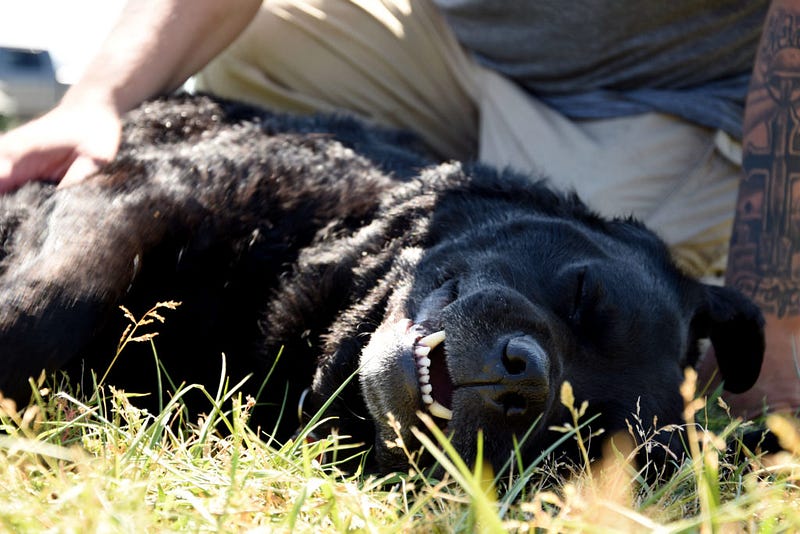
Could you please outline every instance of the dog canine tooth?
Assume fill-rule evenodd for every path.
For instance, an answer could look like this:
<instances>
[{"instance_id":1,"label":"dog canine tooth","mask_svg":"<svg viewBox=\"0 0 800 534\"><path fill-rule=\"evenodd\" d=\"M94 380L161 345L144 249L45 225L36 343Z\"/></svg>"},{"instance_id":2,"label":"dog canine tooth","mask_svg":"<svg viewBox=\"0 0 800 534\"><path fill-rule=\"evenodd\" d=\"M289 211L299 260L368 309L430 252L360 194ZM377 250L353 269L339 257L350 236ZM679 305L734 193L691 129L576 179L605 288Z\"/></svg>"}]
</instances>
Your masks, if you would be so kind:
<instances>
[{"instance_id":1,"label":"dog canine tooth","mask_svg":"<svg viewBox=\"0 0 800 534\"><path fill-rule=\"evenodd\" d=\"M422 338L417 342L419 345L423 345L433 349L445 340L446 337L444 329L430 334Z\"/></svg>"},{"instance_id":2,"label":"dog canine tooth","mask_svg":"<svg viewBox=\"0 0 800 534\"><path fill-rule=\"evenodd\" d=\"M452 411L436 401L433 401L428 407L429 412L435 417L442 419L448 420L452 420Z\"/></svg>"},{"instance_id":3,"label":"dog canine tooth","mask_svg":"<svg viewBox=\"0 0 800 534\"><path fill-rule=\"evenodd\" d=\"M422 401L427 405L432 405L433 401L434 403L432 396L429 394L423 394L422 397Z\"/></svg>"}]
</instances>

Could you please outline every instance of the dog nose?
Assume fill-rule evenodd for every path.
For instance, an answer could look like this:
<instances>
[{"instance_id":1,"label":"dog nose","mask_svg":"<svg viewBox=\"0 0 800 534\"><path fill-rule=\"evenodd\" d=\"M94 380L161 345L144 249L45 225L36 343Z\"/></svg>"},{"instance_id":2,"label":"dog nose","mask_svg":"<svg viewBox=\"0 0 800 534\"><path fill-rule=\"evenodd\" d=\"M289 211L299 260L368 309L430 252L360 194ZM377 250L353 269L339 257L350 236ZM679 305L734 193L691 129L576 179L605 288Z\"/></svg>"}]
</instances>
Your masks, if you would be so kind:
<instances>
[{"instance_id":1,"label":"dog nose","mask_svg":"<svg viewBox=\"0 0 800 534\"><path fill-rule=\"evenodd\" d=\"M496 383L479 386L478 389L486 407L509 418L518 419L535 417L544 410L549 395L549 375L550 367L547 353L532 335L522 335L509 339L499 357L500 362L495 362L492 375L496 377ZM497 358L491 355L487 358Z\"/></svg>"},{"instance_id":2,"label":"dog nose","mask_svg":"<svg viewBox=\"0 0 800 534\"><path fill-rule=\"evenodd\" d=\"M546 353L539 343L531 335L523 335L509 340L501 357L501 361L509 376L522 375L528 373L539 374L546 378L549 370L549 363Z\"/></svg>"}]
</instances>

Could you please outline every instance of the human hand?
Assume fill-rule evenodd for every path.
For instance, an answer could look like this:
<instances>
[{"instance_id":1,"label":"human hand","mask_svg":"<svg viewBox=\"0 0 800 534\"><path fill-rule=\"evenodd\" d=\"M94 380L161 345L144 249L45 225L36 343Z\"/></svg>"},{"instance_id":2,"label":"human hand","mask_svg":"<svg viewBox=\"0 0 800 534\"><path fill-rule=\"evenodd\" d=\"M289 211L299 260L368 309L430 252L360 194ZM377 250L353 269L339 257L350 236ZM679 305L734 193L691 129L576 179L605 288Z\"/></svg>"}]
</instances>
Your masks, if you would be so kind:
<instances>
[{"instance_id":1,"label":"human hand","mask_svg":"<svg viewBox=\"0 0 800 534\"><path fill-rule=\"evenodd\" d=\"M59 181L61 186L72 185L79 182L97 170L116 155L121 138L121 118L114 109L97 104L81 106L73 104L61 104L43 116L0 136L0 193L8 192L32 180L44 180Z\"/></svg>"}]
</instances>

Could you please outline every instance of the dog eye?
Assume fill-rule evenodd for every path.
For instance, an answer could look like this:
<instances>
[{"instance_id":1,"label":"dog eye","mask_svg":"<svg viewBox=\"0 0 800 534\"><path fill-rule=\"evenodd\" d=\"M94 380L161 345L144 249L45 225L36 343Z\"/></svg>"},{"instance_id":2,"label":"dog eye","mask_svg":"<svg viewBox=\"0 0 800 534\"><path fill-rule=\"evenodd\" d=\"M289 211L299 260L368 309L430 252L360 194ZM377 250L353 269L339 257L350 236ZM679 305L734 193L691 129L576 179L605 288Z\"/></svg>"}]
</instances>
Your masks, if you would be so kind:
<instances>
[{"instance_id":1,"label":"dog eye","mask_svg":"<svg viewBox=\"0 0 800 534\"><path fill-rule=\"evenodd\" d=\"M603 278L597 275L592 265L587 264L567 265L557 276L548 291L549 298L555 312L573 327L579 327L583 330L597 319L598 309L604 293L600 280Z\"/></svg>"},{"instance_id":2,"label":"dog eye","mask_svg":"<svg viewBox=\"0 0 800 534\"><path fill-rule=\"evenodd\" d=\"M575 275L575 279L572 304L568 316L569 320L577 324L580 323L582 306L586 298L586 280L587 268L586 266L582 266Z\"/></svg>"},{"instance_id":3,"label":"dog eye","mask_svg":"<svg viewBox=\"0 0 800 534\"><path fill-rule=\"evenodd\" d=\"M600 304L605 293L599 278L588 266L583 265L572 273L572 293L566 293L573 296L570 309L567 315L568 319L573 325L592 329L598 325L600 320L601 308L606 309Z\"/></svg>"}]
</instances>

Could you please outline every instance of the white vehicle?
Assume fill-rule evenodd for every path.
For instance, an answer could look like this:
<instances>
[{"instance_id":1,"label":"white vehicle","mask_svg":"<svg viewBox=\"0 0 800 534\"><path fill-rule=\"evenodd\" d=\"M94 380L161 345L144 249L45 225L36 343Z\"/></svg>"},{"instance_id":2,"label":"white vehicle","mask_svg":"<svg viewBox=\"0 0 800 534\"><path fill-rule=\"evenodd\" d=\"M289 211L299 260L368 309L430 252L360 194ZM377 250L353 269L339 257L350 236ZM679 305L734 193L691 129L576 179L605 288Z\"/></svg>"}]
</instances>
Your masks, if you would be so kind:
<instances>
[{"instance_id":1,"label":"white vehicle","mask_svg":"<svg viewBox=\"0 0 800 534\"><path fill-rule=\"evenodd\" d=\"M44 50L40 50L0 47L0 116L13 117L17 119L24 120L37 116L53 107L63 94L64 86L57 81L54 67L50 54Z\"/></svg>"}]
</instances>

